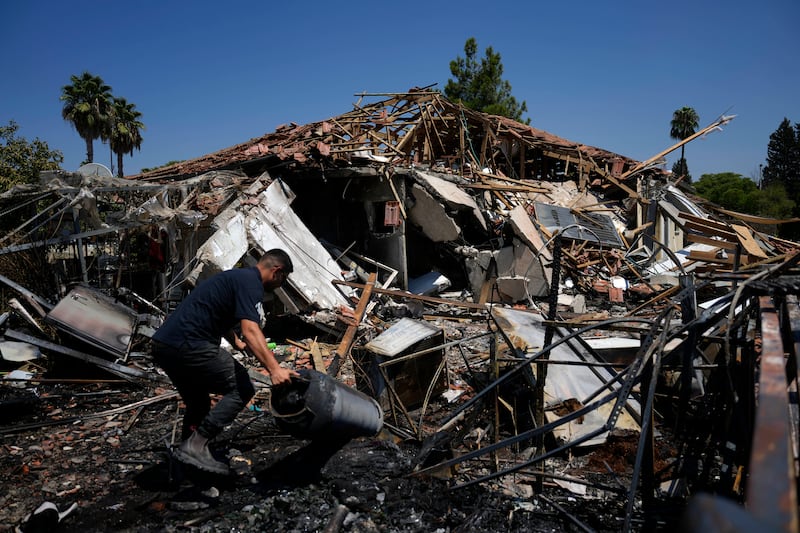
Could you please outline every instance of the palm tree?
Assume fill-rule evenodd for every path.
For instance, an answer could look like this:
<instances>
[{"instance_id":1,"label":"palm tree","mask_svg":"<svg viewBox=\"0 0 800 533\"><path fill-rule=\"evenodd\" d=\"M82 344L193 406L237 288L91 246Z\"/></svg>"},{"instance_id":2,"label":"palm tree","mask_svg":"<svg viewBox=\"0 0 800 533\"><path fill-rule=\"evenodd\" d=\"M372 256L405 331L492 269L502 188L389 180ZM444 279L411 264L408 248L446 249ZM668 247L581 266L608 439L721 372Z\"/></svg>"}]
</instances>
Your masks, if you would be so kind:
<instances>
[{"instance_id":1,"label":"palm tree","mask_svg":"<svg viewBox=\"0 0 800 533\"><path fill-rule=\"evenodd\" d=\"M690 107L682 107L674 112L671 122L670 137L680 141L689 137L695 133L699 125L699 119L698 115L694 109ZM681 155L682 167L686 170L688 170L685 162L684 153L685 144L681 146Z\"/></svg>"},{"instance_id":2,"label":"palm tree","mask_svg":"<svg viewBox=\"0 0 800 533\"><path fill-rule=\"evenodd\" d=\"M113 152L117 154L117 159L118 177L124 178L123 167L123 154L128 154L132 156L134 149L139 150L143 139L141 134L141 130L145 129L144 124L139 120L142 115L139 111L135 109L135 104L128 103L125 98L113 98L111 110L113 118L112 127L109 138L110 147Z\"/></svg>"},{"instance_id":3,"label":"palm tree","mask_svg":"<svg viewBox=\"0 0 800 533\"><path fill-rule=\"evenodd\" d=\"M109 111L111 97L111 87L105 84L99 76L94 76L88 72L84 72L81 76L72 75L70 79L72 83L63 87L60 98L64 103L62 110L62 117L73 125L77 132L86 143L87 163L93 162L93 140L99 138L106 139L110 130Z\"/></svg>"}]
</instances>

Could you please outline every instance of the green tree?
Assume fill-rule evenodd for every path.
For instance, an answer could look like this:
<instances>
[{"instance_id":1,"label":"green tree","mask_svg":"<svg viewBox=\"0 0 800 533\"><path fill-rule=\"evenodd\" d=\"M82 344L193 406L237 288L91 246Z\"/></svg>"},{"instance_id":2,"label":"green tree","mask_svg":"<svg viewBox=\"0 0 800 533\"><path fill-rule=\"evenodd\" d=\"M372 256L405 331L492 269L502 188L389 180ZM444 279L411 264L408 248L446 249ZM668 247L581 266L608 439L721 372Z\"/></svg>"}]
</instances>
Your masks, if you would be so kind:
<instances>
[{"instance_id":1,"label":"green tree","mask_svg":"<svg viewBox=\"0 0 800 533\"><path fill-rule=\"evenodd\" d=\"M790 218L796 205L794 201L788 197L786 190L781 184L773 184L762 188L757 207L756 214L769 218L782 219Z\"/></svg>"},{"instance_id":2,"label":"green tree","mask_svg":"<svg viewBox=\"0 0 800 533\"><path fill-rule=\"evenodd\" d=\"M108 139L111 129L110 115L111 89L100 77L84 72L81 76L71 75L71 84L63 87L60 99L64 102L62 110L62 116L66 121L70 122L86 144L86 163L93 163L93 141L99 138L103 140Z\"/></svg>"},{"instance_id":3,"label":"green tree","mask_svg":"<svg viewBox=\"0 0 800 533\"><path fill-rule=\"evenodd\" d=\"M726 209L776 219L784 219L791 218L795 204L787 195L782 185L774 184L761 190L752 179L730 172L713 174L703 174L699 180L694 184L695 191L702 197Z\"/></svg>"},{"instance_id":4,"label":"green tree","mask_svg":"<svg viewBox=\"0 0 800 533\"><path fill-rule=\"evenodd\" d=\"M681 158L677 161L676 161L672 168L672 173L674 176L681 177L687 182L691 182L692 178L690 172L689 174L688 166L684 158Z\"/></svg>"},{"instance_id":5,"label":"green tree","mask_svg":"<svg viewBox=\"0 0 800 533\"><path fill-rule=\"evenodd\" d=\"M0 191L5 191L17 184L38 182L40 172L46 170L58 170L63 160L63 155L59 150L50 150L47 143L36 138L32 141L17 136L18 124L12 120L5 126L0 126Z\"/></svg>"},{"instance_id":6,"label":"green tree","mask_svg":"<svg viewBox=\"0 0 800 533\"><path fill-rule=\"evenodd\" d=\"M797 201L797 197L800 192L800 123L793 128L788 118L784 118L777 130L770 135L767 151L767 163L763 170L762 185L767 186L775 184L783 185L792 199Z\"/></svg>"},{"instance_id":7,"label":"green tree","mask_svg":"<svg viewBox=\"0 0 800 533\"><path fill-rule=\"evenodd\" d=\"M142 115L139 111L135 109L135 104L128 103L125 98L113 98L111 110L113 119L111 132L109 138L110 148L117 156L117 169L119 178L124 178L123 165L123 155L128 154L132 156L134 149L139 150L143 139L141 132L145 128L143 123L139 120Z\"/></svg>"},{"instance_id":8,"label":"green tree","mask_svg":"<svg viewBox=\"0 0 800 533\"><path fill-rule=\"evenodd\" d=\"M757 214L756 209L760 192L755 182L748 178L732 172L712 174L703 174L697 182L693 184L697 193L704 198L724 208L731 210L753 214Z\"/></svg>"},{"instance_id":9,"label":"green tree","mask_svg":"<svg viewBox=\"0 0 800 533\"><path fill-rule=\"evenodd\" d=\"M528 109L525 101L518 103L515 97L511 95L511 86L509 82L502 79L503 67L500 54L493 51L492 47L487 47L485 51L485 57L478 61L477 54L477 41L472 37L466 40L464 48L465 57L458 57L450 63L450 71L455 79L448 79L445 89L445 96L453 102L461 102L468 108L487 113L506 117L522 122L522 116ZM524 122L529 125L531 119L527 118Z\"/></svg>"},{"instance_id":10,"label":"green tree","mask_svg":"<svg viewBox=\"0 0 800 533\"><path fill-rule=\"evenodd\" d=\"M699 119L698 115L694 109L690 107L683 107L674 111L670 126L670 137L679 141L686 139L696 132L699 124ZM690 182L690 178L685 158L685 144L681 146L681 153L680 162L682 162L679 170L681 170L680 176L685 176Z\"/></svg>"}]
</instances>

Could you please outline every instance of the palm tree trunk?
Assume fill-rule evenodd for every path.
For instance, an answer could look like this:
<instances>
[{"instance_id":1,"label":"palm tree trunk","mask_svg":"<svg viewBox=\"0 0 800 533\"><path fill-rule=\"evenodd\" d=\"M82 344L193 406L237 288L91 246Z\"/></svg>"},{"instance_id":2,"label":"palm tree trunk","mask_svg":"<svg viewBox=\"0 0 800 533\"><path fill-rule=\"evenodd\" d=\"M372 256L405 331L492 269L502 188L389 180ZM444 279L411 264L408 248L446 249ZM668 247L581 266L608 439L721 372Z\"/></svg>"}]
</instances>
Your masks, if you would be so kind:
<instances>
[{"instance_id":1,"label":"palm tree trunk","mask_svg":"<svg viewBox=\"0 0 800 533\"><path fill-rule=\"evenodd\" d=\"M86 140L85 138L86 146L87 163L92 163L93 161L93 141L91 138L87 138Z\"/></svg>"},{"instance_id":2,"label":"palm tree trunk","mask_svg":"<svg viewBox=\"0 0 800 533\"><path fill-rule=\"evenodd\" d=\"M123 168L123 155L121 152L117 154L117 159L118 175L119 179L124 177Z\"/></svg>"}]
</instances>

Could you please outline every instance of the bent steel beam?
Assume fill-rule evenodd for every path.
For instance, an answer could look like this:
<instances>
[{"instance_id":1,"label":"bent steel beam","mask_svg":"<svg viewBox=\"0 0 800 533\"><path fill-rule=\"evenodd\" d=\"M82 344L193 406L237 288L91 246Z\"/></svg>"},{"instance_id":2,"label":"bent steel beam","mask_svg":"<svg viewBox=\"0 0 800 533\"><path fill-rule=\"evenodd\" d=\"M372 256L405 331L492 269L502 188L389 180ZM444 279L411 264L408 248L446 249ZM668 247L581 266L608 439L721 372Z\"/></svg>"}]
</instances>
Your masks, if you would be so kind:
<instances>
[{"instance_id":1,"label":"bent steel beam","mask_svg":"<svg viewBox=\"0 0 800 533\"><path fill-rule=\"evenodd\" d=\"M752 515L777 531L798 532L798 516L794 462L790 445L789 408L784 352L778 316L770 296L759 296L762 343L762 350L758 386L758 403L756 411L746 505Z\"/></svg>"}]
</instances>

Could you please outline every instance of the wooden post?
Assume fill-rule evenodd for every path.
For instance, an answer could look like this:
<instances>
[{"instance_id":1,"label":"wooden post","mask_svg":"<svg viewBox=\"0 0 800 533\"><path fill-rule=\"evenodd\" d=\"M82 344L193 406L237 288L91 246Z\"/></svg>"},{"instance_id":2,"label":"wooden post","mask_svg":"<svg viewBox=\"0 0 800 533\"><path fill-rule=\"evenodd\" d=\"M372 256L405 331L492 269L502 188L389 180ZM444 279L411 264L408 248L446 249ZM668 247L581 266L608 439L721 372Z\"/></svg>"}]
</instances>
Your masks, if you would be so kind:
<instances>
[{"instance_id":1,"label":"wooden post","mask_svg":"<svg viewBox=\"0 0 800 533\"><path fill-rule=\"evenodd\" d=\"M355 311L353 324L348 327L341 342L335 352L333 360L329 368L329 374L335 377L338 373L341 362L349 353L356 335L358 327L362 319L376 282L377 276L377 272L371 272Z\"/></svg>"}]
</instances>

